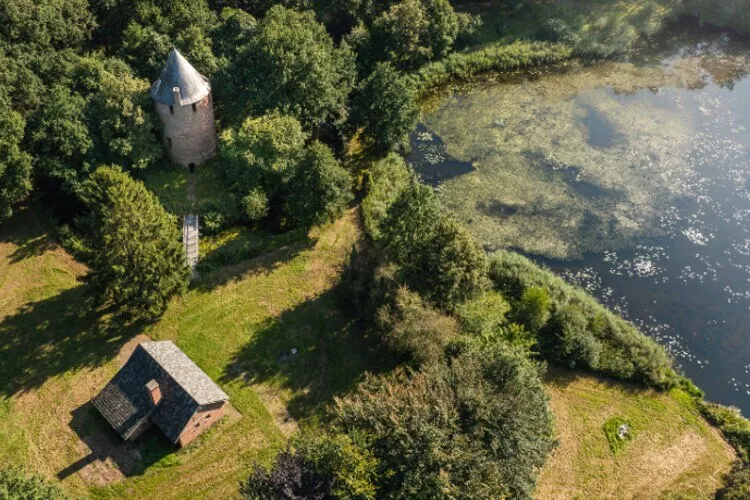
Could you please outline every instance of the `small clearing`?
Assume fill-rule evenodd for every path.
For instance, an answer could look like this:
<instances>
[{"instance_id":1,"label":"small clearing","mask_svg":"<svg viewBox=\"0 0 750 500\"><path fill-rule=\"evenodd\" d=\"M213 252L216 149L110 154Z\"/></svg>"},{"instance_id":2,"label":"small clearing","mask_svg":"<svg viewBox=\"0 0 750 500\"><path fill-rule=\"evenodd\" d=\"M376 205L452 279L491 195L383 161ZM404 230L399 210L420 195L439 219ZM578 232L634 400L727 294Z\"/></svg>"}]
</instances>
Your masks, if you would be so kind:
<instances>
[{"instance_id":1,"label":"small clearing","mask_svg":"<svg viewBox=\"0 0 750 500\"><path fill-rule=\"evenodd\" d=\"M555 419L555 434L560 444L552 453L540 476L536 492L537 499L594 498L713 498L724 473L728 472L735 457L734 451L700 415L688 396L680 390L663 393L553 369L546 383ZM603 429L604 423L615 415L632 423L633 437L615 458Z\"/></svg>"}]
</instances>

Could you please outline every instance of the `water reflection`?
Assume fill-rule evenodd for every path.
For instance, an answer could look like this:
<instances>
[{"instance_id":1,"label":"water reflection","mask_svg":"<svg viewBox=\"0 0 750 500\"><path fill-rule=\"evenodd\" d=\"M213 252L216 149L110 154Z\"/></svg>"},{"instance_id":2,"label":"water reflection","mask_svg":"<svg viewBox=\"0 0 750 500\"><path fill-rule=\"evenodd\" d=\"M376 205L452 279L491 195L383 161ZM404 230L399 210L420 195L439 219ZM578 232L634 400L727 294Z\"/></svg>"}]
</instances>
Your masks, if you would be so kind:
<instances>
[{"instance_id":1,"label":"water reflection","mask_svg":"<svg viewBox=\"0 0 750 500\"><path fill-rule=\"evenodd\" d=\"M486 248L518 247L585 289L667 347L687 374L706 390L710 399L737 406L750 416L750 116L750 79L747 75L750 48L722 34L697 40L682 33L663 39L653 51L641 54L638 61L576 68L564 74L476 90L451 97L429 117L412 138L413 154L410 158L419 174L429 183L439 183L441 199L463 219Z\"/></svg>"}]
</instances>

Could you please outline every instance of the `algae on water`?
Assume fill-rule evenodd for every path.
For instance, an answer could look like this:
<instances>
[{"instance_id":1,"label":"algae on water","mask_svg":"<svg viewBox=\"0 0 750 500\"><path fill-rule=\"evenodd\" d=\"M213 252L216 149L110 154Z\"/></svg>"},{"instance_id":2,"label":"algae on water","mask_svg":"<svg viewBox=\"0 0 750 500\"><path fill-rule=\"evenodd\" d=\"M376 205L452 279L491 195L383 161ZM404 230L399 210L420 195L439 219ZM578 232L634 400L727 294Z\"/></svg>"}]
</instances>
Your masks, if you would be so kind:
<instances>
[{"instance_id":1,"label":"algae on water","mask_svg":"<svg viewBox=\"0 0 750 500\"><path fill-rule=\"evenodd\" d=\"M438 189L445 204L464 220L486 249L515 248L527 253L562 259L578 258L585 253L617 249L638 238L661 235L675 200L694 197L703 179L691 160L705 138L695 106L683 104L692 89L703 87L709 79L731 85L732 76L748 71L745 56L717 56L701 54L677 58L659 65L639 66L631 63L613 62L586 67L574 67L566 72L513 83L495 84L450 97L424 119L425 126L444 141L443 153L460 162L472 162L474 171L445 179ZM430 134L423 131L412 142L426 160L418 169L428 177L430 166L441 159Z\"/></svg>"}]
</instances>

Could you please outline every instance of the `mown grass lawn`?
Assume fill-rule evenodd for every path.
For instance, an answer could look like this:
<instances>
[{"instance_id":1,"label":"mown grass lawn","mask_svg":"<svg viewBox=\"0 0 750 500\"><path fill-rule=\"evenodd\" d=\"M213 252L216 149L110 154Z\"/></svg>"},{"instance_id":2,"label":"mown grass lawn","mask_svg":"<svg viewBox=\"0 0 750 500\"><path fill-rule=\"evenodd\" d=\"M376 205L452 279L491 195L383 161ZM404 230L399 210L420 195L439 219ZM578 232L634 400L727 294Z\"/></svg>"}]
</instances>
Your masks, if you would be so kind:
<instances>
[{"instance_id":1,"label":"mown grass lawn","mask_svg":"<svg viewBox=\"0 0 750 500\"><path fill-rule=\"evenodd\" d=\"M551 399L551 405L555 418L555 433L559 443L542 471L537 489L537 497L541 499L580 498L713 498L723 475L730 469L735 453L712 427L703 419L688 395L677 389L667 393L659 393L561 370L552 370L545 384ZM606 423L614 419L629 423L631 438L624 442L615 456L604 428Z\"/></svg>"},{"instance_id":2,"label":"mown grass lawn","mask_svg":"<svg viewBox=\"0 0 750 500\"><path fill-rule=\"evenodd\" d=\"M22 463L51 479L62 474L62 484L72 495L143 498L230 497L236 494L238 481L247 475L255 461L268 462L300 420L316 415L333 396L353 388L366 370L380 370L382 356L371 353L346 315L341 312L336 290L339 274L360 234L357 215L353 210L331 226L313 230L307 238L246 262L203 275L184 296L174 301L162 319L152 325L123 324L104 313L87 309L85 286L77 281L86 269L50 241L35 209L26 209L0 229L0 463ZM91 438L104 432L101 420L87 404L126 359L123 349L146 337L173 340L225 389L239 414L227 419L187 449L172 452L162 443L145 443L138 451L148 467L124 480L116 469L115 461L92 455Z\"/></svg>"}]
</instances>

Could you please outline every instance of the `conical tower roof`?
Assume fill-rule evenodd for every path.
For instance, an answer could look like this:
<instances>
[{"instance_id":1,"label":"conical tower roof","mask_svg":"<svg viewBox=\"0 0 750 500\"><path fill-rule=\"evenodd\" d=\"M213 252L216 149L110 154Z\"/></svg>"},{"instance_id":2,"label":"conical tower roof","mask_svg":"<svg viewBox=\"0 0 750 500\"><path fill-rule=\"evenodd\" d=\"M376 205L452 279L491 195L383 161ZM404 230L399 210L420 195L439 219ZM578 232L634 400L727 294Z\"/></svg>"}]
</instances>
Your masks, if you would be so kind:
<instances>
[{"instance_id":1,"label":"conical tower roof","mask_svg":"<svg viewBox=\"0 0 750 500\"><path fill-rule=\"evenodd\" d=\"M158 80L153 84L150 94L154 100L166 105L186 105L201 101L210 91L210 85L207 79L196 70L179 52L176 48L172 48L165 66ZM179 88L179 102L177 102L173 88Z\"/></svg>"}]
</instances>

